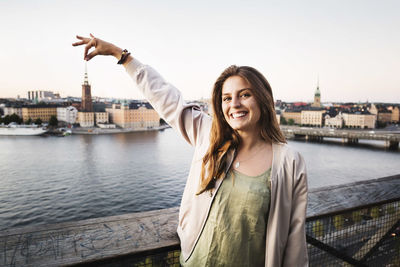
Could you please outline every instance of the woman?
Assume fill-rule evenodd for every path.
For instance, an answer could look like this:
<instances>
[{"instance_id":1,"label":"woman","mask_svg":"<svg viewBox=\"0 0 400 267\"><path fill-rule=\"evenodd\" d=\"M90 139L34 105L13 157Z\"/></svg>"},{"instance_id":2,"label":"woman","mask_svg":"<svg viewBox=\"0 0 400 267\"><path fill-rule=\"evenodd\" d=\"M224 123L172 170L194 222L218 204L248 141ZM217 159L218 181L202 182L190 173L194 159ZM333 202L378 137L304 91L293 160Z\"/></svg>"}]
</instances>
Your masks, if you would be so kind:
<instances>
[{"instance_id":1,"label":"woman","mask_svg":"<svg viewBox=\"0 0 400 267\"><path fill-rule=\"evenodd\" d=\"M215 83L212 98L213 117L206 115L195 105L186 104L178 90L166 81L152 68L142 64L125 50L91 35L91 38L76 36L80 40L72 46L85 45L84 59L89 60L97 55L111 55L117 58L119 64L123 64L129 74L158 113L195 148L194 156L180 206L178 232L181 242L181 265L186 266L308 266L305 236L305 215L307 203L307 185L306 170L303 158L287 146L276 119L271 88L263 75L253 68L232 66L226 69ZM96 49L88 53L92 46Z\"/></svg>"}]
</instances>

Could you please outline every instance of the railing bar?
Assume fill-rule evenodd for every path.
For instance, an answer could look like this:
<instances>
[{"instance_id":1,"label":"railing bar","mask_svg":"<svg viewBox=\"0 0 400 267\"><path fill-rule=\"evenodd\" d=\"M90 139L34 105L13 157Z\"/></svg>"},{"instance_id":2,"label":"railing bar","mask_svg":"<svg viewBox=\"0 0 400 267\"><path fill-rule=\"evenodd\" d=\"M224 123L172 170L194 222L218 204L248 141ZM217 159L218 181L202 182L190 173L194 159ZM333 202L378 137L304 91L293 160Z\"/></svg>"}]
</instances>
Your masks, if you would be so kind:
<instances>
[{"instance_id":1,"label":"railing bar","mask_svg":"<svg viewBox=\"0 0 400 267\"><path fill-rule=\"evenodd\" d=\"M336 249L312 237L308 235L306 235L307 244L308 243L336 257L353 265L362 267L366 267L368 266L355 259L346 255L346 254L340 252Z\"/></svg>"},{"instance_id":2,"label":"railing bar","mask_svg":"<svg viewBox=\"0 0 400 267\"><path fill-rule=\"evenodd\" d=\"M370 203L371 204L362 205L346 209L343 209L336 211L326 213L312 216L306 218L306 222L312 221L326 217L330 217L341 214L351 212L357 210L364 209L372 207L386 204L394 202L399 202L400 200L400 198L395 198L391 199L378 202Z\"/></svg>"}]
</instances>

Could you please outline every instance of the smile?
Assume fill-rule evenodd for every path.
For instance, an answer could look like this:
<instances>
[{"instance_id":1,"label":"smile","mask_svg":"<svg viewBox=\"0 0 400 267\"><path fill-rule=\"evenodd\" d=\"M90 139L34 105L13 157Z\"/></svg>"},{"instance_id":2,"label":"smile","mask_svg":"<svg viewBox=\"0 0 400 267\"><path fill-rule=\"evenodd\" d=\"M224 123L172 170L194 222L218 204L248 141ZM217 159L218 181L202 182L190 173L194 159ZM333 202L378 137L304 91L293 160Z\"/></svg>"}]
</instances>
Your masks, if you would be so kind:
<instances>
[{"instance_id":1,"label":"smile","mask_svg":"<svg viewBox=\"0 0 400 267\"><path fill-rule=\"evenodd\" d=\"M234 120L235 119L243 117L248 114L246 113L248 112L241 111L243 112L240 112L232 113L231 116Z\"/></svg>"}]
</instances>

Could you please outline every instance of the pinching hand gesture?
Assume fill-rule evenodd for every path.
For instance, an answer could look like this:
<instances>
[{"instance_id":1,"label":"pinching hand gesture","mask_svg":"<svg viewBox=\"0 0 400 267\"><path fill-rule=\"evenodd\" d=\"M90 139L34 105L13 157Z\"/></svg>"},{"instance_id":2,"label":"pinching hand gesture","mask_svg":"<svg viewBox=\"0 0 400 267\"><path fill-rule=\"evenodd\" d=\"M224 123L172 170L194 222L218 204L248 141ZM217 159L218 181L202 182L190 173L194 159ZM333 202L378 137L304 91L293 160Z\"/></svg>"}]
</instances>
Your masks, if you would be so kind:
<instances>
[{"instance_id":1,"label":"pinching hand gesture","mask_svg":"<svg viewBox=\"0 0 400 267\"><path fill-rule=\"evenodd\" d=\"M90 38L77 35L76 38L80 40L82 40L71 44L75 46L85 45L84 56L84 60L88 61L94 57L98 55L111 55L118 59L119 60L121 59L122 51L124 51L120 48L111 43L107 42L95 37L91 34L90 33ZM94 46L94 50L89 53L89 50Z\"/></svg>"}]
</instances>

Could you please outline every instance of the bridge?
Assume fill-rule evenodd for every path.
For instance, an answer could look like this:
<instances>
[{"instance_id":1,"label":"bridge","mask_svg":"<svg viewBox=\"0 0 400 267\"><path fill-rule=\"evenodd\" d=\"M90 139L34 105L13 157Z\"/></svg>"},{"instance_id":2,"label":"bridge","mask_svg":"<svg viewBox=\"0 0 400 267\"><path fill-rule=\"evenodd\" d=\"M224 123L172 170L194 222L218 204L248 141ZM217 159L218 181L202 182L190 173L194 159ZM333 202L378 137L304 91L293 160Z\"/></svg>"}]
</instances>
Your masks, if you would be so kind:
<instances>
[{"instance_id":1,"label":"bridge","mask_svg":"<svg viewBox=\"0 0 400 267\"><path fill-rule=\"evenodd\" d=\"M327 138L337 138L341 139L343 143L353 144L358 143L359 139L370 140L379 140L384 141L384 146L390 149L397 149L399 144L400 138L400 131L367 130L340 129L324 128L299 127L293 126L281 126L281 129L287 138L303 138L307 140L314 141L322 141L324 137Z\"/></svg>"}]
</instances>

